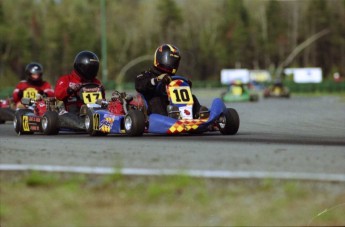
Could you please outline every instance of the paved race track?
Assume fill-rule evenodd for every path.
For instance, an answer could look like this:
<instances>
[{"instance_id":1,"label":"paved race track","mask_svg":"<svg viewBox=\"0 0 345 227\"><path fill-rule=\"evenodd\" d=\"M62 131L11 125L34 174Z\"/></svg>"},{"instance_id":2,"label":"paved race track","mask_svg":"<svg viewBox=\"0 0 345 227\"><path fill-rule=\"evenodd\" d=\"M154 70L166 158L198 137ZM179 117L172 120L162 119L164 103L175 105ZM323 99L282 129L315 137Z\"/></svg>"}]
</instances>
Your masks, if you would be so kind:
<instances>
[{"instance_id":1,"label":"paved race track","mask_svg":"<svg viewBox=\"0 0 345 227\"><path fill-rule=\"evenodd\" d=\"M113 167L127 169L173 170L182 171L194 170L233 173L271 173L308 174L319 175L327 179L327 176L336 175L345 181L345 99L331 96L323 97L297 97L293 96L289 99L261 99L256 103L243 103L227 104L228 107L236 108L240 116L241 122L238 134L233 136L225 136L215 133L200 135L170 136L147 135L137 138L116 135L112 135L105 137L91 137L86 134L76 134L66 133L55 136L34 135L17 137L10 122L0 126L0 167L6 164L101 167ZM199 94L201 103L209 105L211 101L204 92Z\"/></svg>"}]
</instances>

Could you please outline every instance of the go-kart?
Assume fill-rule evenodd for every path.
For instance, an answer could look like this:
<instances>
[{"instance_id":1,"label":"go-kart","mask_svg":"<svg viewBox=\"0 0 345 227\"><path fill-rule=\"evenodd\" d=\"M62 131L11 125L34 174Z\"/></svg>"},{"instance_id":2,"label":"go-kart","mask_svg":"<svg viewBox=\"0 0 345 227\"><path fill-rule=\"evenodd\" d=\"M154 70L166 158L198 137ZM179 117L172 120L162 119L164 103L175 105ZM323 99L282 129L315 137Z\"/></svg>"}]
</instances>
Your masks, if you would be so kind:
<instances>
[{"instance_id":1,"label":"go-kart","mask_svg":"<svg viewBox=\"0 0 345 227\"><path fill-rule=\"evenodd\" d=\"M15 116L16 109L24 109L28 107L23 106L22 103L17 103L17 104L13 102L13 98L8 98L6 99L1 99L0 102L0 124L2 124L6 122L7 121L13 121L13 120ZM43 94L43 91L39 91L32 87L30 87L23 90L23 98L27 100L29 99L34 100L36 100L36 98L41 98Z\"/></svg>"},{"instance_id":2,"label":"go-kart","mask_svg":"<svg viewBox=\"0 0 345 227\"><path fill-rule=\"evenodd\" d=\"M11 121L13 120L15 111L13 102L11 98L6 98L8 99L0 99L0 124L4 124L7 121Z\"/></svg>"},{"instance_id":3,"label":"go-kart","mask_svg":"<svg viewBox=\"0 0 345 227\"><path fill-rule=\"evenodd\" d=\"M21 102L25 108L19 109L16 110L14 116L13 124L15 132L20 135L23 134L33 134L36 132L42 132L43 130L42 123L45 121L42 119L53 118L51 117L57 118L58 114L58 111L56 103L56 99L52 97L43 97L38 94L35 99L28 98L26 97L22 98Z\"/></svg>"},{"instance_id":4,"label":"go-kart","mask_svg":"<svg viewBox=\"0 0 345 227\"><path fill-rule=\"evenodd\" d=\"M234 83L232 83L229 87L227 91L222 93L221 96L222 100L225 102L244 102L248 101L253 102L257 102L259 99L259 95L253 90L248 88L248 86L242 83L238 82Z\"/></svg>"},{"instance_id":5,"label":"go-kart","mask_svg":"<svg viewBox=\"0 0 345 227\"><path fill-rule=\"evenodd\" d=\"M126 92L122 92L114 91L110 100L98 100L95 104L91 105L87 104L85 110L85 127L88 133L92 136L101 136L109 134L126 134L130 136L139 136L143 134L145 129L146 120L145 119L145 114L146 110L143 104L142 96L138 95L135 97L126 94Z\"/></svg>"},{"instance_id":6,"label":"go-kart","mask_svg":"<svg viewBox=\"0 0 345 227\"><path fill-rule=\"evenodd\" d=\"M238 114L236 110L231 108L226 108L222 100L218 98L214 99L212 105L207 113L200 114L197 119L193 111L193 100L190 87L186 78L179 76L173 76L170 84L163 88L161 83L157 87L157 91L162 91L163 95L167 95L170 102L168 109L168 116L153 113L148 115L147 110L147 104L144 96L138 93L135 98L128 96L124 93L115 92L111 100L103 103L99 103L98 106L88 108L88 112L85 118L85 122L86 128L90 135L115 134L119 133L134 136L140 136L145 133L164 134L202 133L208 131L219 131L223 134L228 134L232 135L237 133L240 123Z\"/></svg>"},{"instance_id":7,"label":"go-kart","mask_svg":"<svg viewBox=\"0 0 345 227\"><path fill-rule=\"evenodd\" d=\"M59 133L59 131L85 131L84 123L85 111L85 106L75 113L72 113L65 111L62 105L58 105L56 98L43 97L38 94L38 98L33 99L31 98L22 98L21 102L27 108L16 110L13 124L15 131L19 134L31 134L38 132L48 135L55 135ZM76 99L81 99L85 104L92 105L99 99L102 98L101 87L95 84L83 84L78 92Z\"/></svg>"},{"instance_id":8,"label":"go-kart","mask_svg":"<svg viewBox=\"0 0 345 227\"><path fill-rule=\"evenodd\" d=\"M264 98L274 97L277 98L290 98L290 92L289 88L286 87L279 83L280 84L274 84L265 89L263 94Z\"/></svg>"}]
</instances>

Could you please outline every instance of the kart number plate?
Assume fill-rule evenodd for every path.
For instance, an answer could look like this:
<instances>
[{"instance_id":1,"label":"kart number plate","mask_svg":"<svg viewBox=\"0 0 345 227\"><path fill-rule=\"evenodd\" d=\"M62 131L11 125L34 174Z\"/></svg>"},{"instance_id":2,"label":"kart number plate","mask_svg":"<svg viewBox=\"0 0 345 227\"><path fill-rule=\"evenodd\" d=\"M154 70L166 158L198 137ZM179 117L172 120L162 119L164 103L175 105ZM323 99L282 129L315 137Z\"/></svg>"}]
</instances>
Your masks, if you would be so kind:
<instances>
[{"instance_id":1,"label":"kart number plate","mask_svg":"<svg viewBox=\"0 0 345 227\"><path fill-rule=\"evenodd\" d=\"M24 90L23 93L23 97L28 98L35 100L36 100L36 96L38 93L38 91L34 88L28 88Z\"/></svg>"},{"instance_id":2,"label":"kart number plate","mask_svg":"<svg viewBox=\"0 0 345 227\"><path fill-rule=\"evenodd\" d=\"M274 90L274 94L279 95L281 93L281 89L279 88L275 88Z\"/></svg>"},{"instance_id":3,"label":"kart number plate","mask_svg":"<svg viewBox=\"0 0 345 227\"><path fill-rule=\"evenodd\" d=\"M236 95L242 95L242 88L240 87L233 87L232 90L233 94Z\"/></svg>"},{"instance_id":4,"label":"kart number plate","mask_svg":"<svg viewBox=\"0 0 345 227\"><path fill-rule=\"evenodd\" d=\"M83 92L83 95L82 93L84 103L87 104L96 103L97 100L102 98L101 92Z\"/></svg>"},{"instance_id":5,"label":"kart number plate","mask_svg":"<svg viewBox=\"0 0 345 227\"><path fill-rule=\"evenodd\" d=\"M172 104L192 104L193 102L192 96L191 92L190 87L186 86L183 86L179 87L169 87L169 92Z\"/></svg>"}]
</instances>

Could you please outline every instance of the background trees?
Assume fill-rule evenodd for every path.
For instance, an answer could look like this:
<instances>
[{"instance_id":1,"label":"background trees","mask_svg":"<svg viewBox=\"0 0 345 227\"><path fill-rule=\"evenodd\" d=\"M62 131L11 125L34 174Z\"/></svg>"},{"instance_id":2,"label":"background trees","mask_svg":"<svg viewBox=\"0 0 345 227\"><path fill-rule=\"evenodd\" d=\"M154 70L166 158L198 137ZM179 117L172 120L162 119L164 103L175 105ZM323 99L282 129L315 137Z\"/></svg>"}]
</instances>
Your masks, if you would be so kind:
<instances>
[{"instance_id":1,"label":"background trees","mask_svg":"<svg viewBox=\"0 0 345 227\"><path fill-rule=\"evenodd\" d=\"M321 67L326 77L337 71L345 76L345 0L321 0L289 1L263 0L220 0L216 1L202 0L106 0L107 32L108 80L114 80L123 66L133 59L145 55L153 55L156 47L162 43L173 43L181 49L182 59L179 73L190 77L194 80L218 80L221 68L247 68L274 69L302 42L323 29L330 29L329 33L310 45L294 58L289 66L300 67ZM21 0L0 0L0 87L14 85L22 78L25 65L31 61L40 61L45 68L46 78L53 83L63 74L71 70L74 57L80 50L86 49L94 51L101 57L100 2L96 0L37 0L33 1ZM151 60L142 62L128 70L125 77L129 82L138 73L153 64Z\"/></svg>"}]
</instances>

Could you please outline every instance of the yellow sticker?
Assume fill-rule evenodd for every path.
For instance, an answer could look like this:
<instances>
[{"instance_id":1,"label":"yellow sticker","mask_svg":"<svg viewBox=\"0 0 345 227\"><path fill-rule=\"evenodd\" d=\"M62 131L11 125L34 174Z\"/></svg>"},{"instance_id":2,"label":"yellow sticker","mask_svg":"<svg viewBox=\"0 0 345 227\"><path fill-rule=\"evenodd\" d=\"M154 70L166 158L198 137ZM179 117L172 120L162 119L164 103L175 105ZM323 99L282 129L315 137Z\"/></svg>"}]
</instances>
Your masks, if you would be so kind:
<instances>
[{"instance_id":1,"label":"yellow sticker","mask_svg":"<svg viewBox=\"0 0 345 227\"><path fill-rule=\"evenodd\" d=\"M22 123L24 132L25 131L30 131L29 125L28 116L23 116L23 120Z\"/></svg>"},{"instance_id":2,"label":"yellow sticker","mask_svg":"<svg viewBox=\"0 0 345 227\"><path fill-rule=\"evenodd\" d=\"M93 130L99 130L99 125L100 115L98 114L94 114L93 117Z\"/></svg>"},{"instance_id":3,"label":"yellow sticker","mask_svg":"<svg viewBox=\"0 0 345 227\"><path fill-rule=\"evenodd\" d=\"M28 88L24 90L23 93L23 97L25 98L29 98L35 100L36 100L36 96L38 93L38 91L34 88Z\"/></svg>"},{"instance_id":4,"label":"yellow sticker","mask_svg":"<svg viewBox=\"0 0 345 227\"><path fill-rule=\"evenodd\" d=\"M274 94L280 94L281 92L281 88L277 87L275 88L274 89Z\"/></svg>"},{"instance_id":5,"label":"yellow sticker","mask_svg":"<svg viewBox=\"0 0 345 227\"><path fill-rule=\"evenodd\" d=\"M233 87L232 88L232 93L235 95L242 95L242 88L240 87L235 86Z\"/></svg>"},{"instance_id":6,"label":"yellow sticker","mask_svg":"<svg viewBox=\"0 0 345 227\"><path fill-rule=\"evenodd\" d=\"M171 100L172 103L175 104L193 104L193 100L190 88L189 86L183 86L179 87L169 87L169 93Z\"/></svg>"},{"instance_id":7,"label":"yellow sticker","mask_svg":"<svg viewBox=\"0 0 345 227\"><path fill-rule=\"evenodd\" d=\"M101 92L97 91L99 92L83 92L82 97L83 95L83 100L85 104L92 104L96 103L97 100L102 98Z\"/></svg>"}]
</instances>

